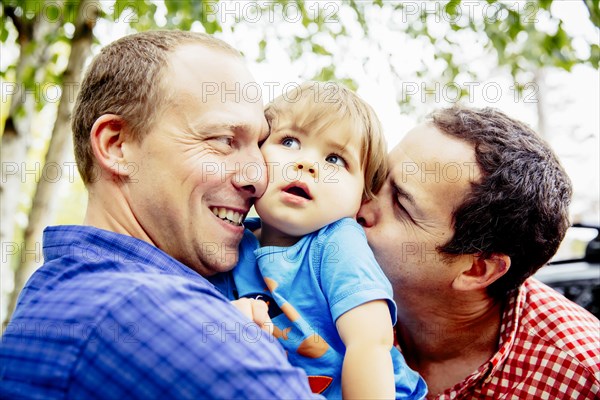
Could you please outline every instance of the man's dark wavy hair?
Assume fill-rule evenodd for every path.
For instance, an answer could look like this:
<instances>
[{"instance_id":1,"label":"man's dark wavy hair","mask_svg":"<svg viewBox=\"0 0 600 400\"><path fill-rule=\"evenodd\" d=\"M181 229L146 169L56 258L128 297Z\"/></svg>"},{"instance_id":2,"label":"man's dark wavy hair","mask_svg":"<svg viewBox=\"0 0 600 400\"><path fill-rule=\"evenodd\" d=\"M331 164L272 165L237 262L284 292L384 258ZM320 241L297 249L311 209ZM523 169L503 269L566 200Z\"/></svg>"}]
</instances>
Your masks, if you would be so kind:
<instances>
[{"instance_id":1,"label":"man's dark wavy hair","mask_svg":"<svg viewBox=\"0 0 600 400\"><path fill-rule=\"evenodd\" d=\"M548 261L555 253L569 226L568 208L572 193L571 182L555 154L539 135L526 125L492 108L477 109L455 106L450 108L438 110L430 115L430 122L439 130L473 145L481 176L479 182L472 182L472 186L464 201L453 213L454 234L451 240L438 249L445 255L502 253L511 257L511 265L507 273L488 287L488 292L493 298L501 299L510 291L518 287Z\"/></svg>"}]
</instances>

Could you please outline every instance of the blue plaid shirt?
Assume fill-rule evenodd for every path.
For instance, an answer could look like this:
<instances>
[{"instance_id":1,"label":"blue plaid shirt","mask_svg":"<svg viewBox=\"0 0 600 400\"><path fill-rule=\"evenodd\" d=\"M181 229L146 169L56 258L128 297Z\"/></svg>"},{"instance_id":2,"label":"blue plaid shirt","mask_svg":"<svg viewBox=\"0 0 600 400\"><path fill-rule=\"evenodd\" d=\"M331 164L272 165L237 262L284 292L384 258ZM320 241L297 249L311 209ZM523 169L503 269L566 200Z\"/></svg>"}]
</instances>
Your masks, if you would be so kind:
<instances>
[{"instance_id":1,"label":"blue plaid shirt","mask_svg":"<svg viewBox=\"0 0 600 400\"><path fill-rule=\"evenodd\" d=\"M0 341L0 399L96 399L191 399L214 398L231 399L312 398L305 373L300 369L291 366L276 339L261 330L233 307L207 280L152 245L128 236L84 226L48 227L44 233L44 264L31 278L22 292L15 312Z\"/></svg>"}]
</instances>

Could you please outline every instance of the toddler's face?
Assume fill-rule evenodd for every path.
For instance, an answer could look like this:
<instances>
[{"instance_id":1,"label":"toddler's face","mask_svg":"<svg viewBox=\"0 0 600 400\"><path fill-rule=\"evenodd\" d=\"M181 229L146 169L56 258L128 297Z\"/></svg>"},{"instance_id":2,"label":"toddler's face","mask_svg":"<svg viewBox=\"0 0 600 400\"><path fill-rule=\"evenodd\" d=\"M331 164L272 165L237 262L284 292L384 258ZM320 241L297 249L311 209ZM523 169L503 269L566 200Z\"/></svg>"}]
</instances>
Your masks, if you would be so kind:
<instances>
[{"instance_id":1,"label":"toddler's face","mask_svg":"<svg viewBox=\"0 0 600 400\"><path fill-rule=\"evenodd\" d=\"M288 235L295 237L302 236L317 230L343 217L355 217L361 203L364 184L364 174L360 164L361 146L361 138L353 132L347 124L338 124L319 134L294 130L288 121L281 121L261 147L267 165L268 177L268 186L266 192L254 205L264 224L269 225Z\"/></svg>"}]
</instances>

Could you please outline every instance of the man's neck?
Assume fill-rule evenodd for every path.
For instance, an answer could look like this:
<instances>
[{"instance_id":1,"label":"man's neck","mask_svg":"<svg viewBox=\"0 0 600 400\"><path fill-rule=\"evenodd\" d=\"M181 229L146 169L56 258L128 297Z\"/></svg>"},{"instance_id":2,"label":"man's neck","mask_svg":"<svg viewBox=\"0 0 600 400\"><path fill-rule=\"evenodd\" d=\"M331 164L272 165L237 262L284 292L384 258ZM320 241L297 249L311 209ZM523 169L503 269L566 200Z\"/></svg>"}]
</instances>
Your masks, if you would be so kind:
<instances>
[{"instance_id":1,"label":"man's neck","mask_svg":"<svg viewBox=\"0 0 600 400\"><path fill-rule=\"evenodd\" d=\"M83 224L137 238L145 241L153 245L155 245L151 238L147 234L136 219L121 191L117 190L114 186L110 185L107 187L105 186L100 189L93 187L88 188L88 203L86 213Z\"/></svg>"},{"instance_id":2,"label":"man's neck","mask_svg":"<svg viewBox=\"0 0 600 400\"><path fill-rule=\"evenodd\" d=\"M408 364L422 375L428 385L431 398L462 381L492 357L498 348L502 309L501 305L484 296L472 296L476 298L467 300L463 297L461 305L438 302L433 308L431 304L426 308L412 308L399 302L399 321L397 327L397 337ZM407 312L412 309L416 312Z\"/></svg>"}]
</instances>

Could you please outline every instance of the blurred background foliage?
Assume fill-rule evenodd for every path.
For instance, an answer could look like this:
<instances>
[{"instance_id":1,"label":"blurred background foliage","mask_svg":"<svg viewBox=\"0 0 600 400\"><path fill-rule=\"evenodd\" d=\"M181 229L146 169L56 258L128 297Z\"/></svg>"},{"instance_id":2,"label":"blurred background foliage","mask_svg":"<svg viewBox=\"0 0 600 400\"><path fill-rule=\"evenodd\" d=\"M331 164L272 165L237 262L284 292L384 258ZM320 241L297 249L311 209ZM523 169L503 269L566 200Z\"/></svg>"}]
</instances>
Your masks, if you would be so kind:
<instances>
[{"instance_id":1,"label":"blurred background foliage","mask_svg":"<svg viewBox=\"0 0 600 400\"><path fill-rule=\"evenodd\" d=\"M594 70L596 85L600 55L599 38L600 13L598 0L549 1L386 1L382 0L316 1L290 0L249 1L158 1L136 0L96 1L48 1L2 0L0 29L2 97L0 112L2 179L0 190L2 261L2 320L6 319L24 282L41 262L41 233L47 224L82 223L87 199L73 160L69 118L84 67L101 46L128 33L153 29L177 29L199 31L217 35L241 50L258 73L258 83L279 82L291 71L297 81L311 79L340 81L375 101L391 92L394 105L380 112L417 119L435 107L460 100L474 103L473 96L480 84L497 78L509 83L515 101L523 98L532 100L516 106L529 108L531 124L552 143L585 142L588 150L586 161L578 155L576 161L597 170L590 176L597 181L598 148L589 150L589 143L598 144L598 114L588 115L592 125L574 125L558 130L550 115L569 100L551 90L561 71L570 72L582 66ZM598 224L598 182L576 193L574 219ZM582 25L575 30L566 29L565 7L577 7ZM398 118L389 117L386 133L396 135L394 123ZM279 85L265 96L268 100L282 91ZM589 90L597 103L599 88L592 85ZM380 85L369 93L365 82ZM444 89L441 99L429 94Z\"/></svg>"}]
</instances>

